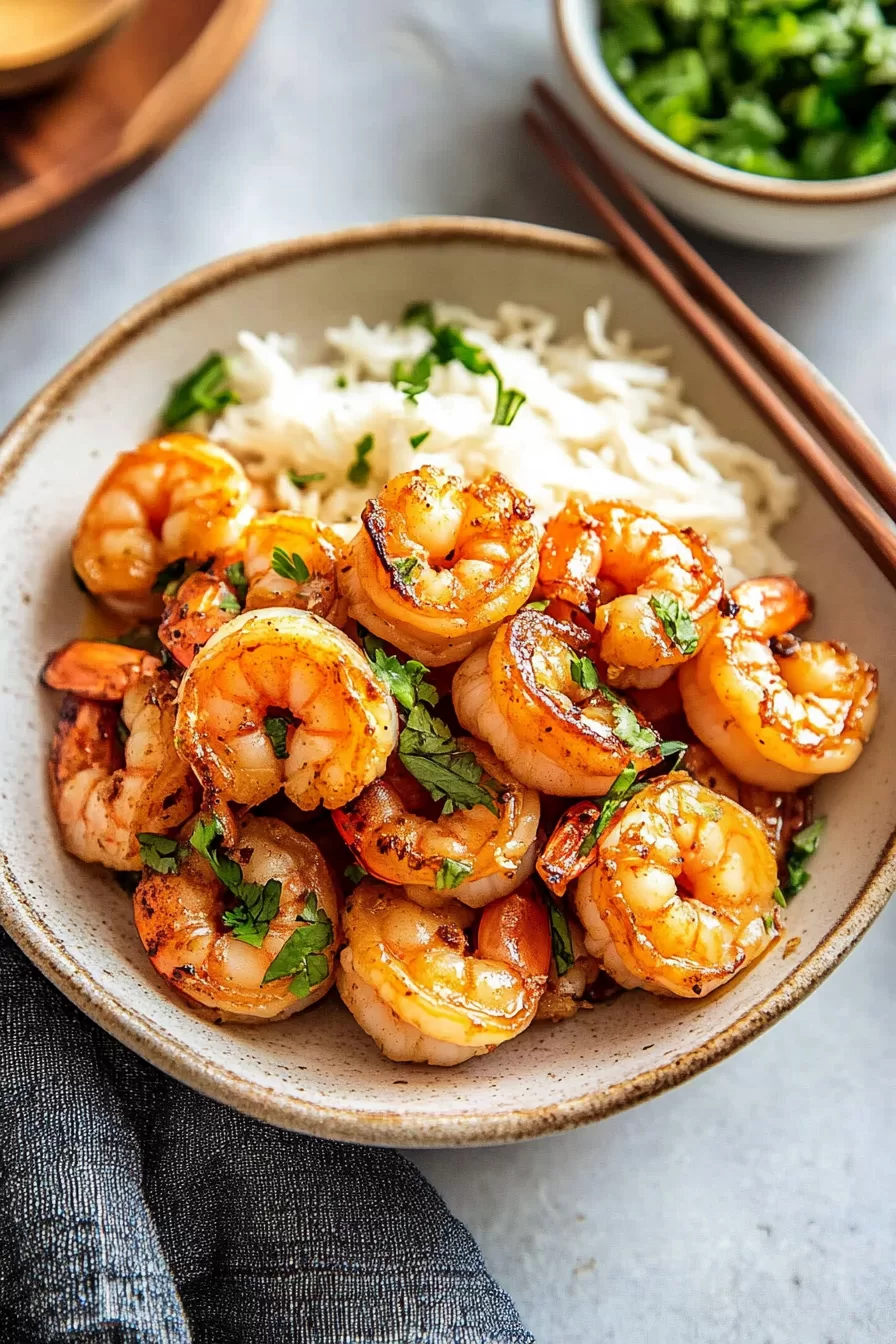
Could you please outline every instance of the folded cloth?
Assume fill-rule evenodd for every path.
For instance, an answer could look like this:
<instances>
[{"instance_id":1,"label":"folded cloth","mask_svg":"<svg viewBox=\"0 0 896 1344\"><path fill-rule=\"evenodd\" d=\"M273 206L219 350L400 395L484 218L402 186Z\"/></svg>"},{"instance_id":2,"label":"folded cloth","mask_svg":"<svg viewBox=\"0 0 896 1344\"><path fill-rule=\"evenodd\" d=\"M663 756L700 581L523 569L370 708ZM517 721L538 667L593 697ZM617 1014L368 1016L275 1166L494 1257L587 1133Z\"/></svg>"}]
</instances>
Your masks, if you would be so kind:
<instances>
[{"instance_id":1,"label":"folded cloth","mask_svg":"<svg viewBox=\"0 0 896 1344\"><path fill-rule=\"evenodd\" d=\"M397 1153L305 1137L255 1122L168 1079L100 1031L36 972L0 931L0 1341L70 1340L146 1344L312 1341L316 1344L397 1341L443 1344L534 1344L507 1296L487 1273L476 1244L414 1167Z\"/></svg>"}]
</instances>

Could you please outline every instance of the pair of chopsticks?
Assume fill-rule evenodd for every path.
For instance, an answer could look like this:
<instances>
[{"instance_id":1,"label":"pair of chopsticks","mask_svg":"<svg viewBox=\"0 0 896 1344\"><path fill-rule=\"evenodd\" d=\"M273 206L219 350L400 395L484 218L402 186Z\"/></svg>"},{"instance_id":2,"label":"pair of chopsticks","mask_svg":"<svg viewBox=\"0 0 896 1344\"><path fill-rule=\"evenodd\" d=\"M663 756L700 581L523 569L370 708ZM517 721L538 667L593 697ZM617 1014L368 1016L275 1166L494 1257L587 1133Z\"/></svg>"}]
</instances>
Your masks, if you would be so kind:
<instances>
[{"instance_id":1,"label":"pair of chopsticks","mask_svg":"<svg viewBox=\"0 0 896 1344\"><path fill-rule=\"evenodd\" d=\"M772 428L800 460L858 541L890 581L896 584L896 533L709 313L710 307L730 328L849 465L888 518L896 520L896 473L827 389L819 384L793 353L727 285L635 183L605 155L556 94L540 79L533 84L534 96L585 162L625 200L640 225L661 241L678 265L682 279L672 270L594 182L552 126L534 110L525 112L525 125L554 167L612 234L624 254L684 320Z\"/></svg>"}]
</instances>

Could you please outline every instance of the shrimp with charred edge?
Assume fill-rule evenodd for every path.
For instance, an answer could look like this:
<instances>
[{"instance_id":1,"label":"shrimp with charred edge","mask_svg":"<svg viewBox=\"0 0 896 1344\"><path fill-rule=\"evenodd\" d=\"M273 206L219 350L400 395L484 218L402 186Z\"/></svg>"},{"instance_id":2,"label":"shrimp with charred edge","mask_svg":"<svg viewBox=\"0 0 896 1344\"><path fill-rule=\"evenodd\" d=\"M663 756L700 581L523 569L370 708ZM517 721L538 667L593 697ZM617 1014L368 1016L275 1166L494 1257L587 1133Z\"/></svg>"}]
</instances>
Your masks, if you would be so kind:
<instances>
[{"instance_id":1,"label":"shrimp with charred edge","mask_svg":"<svg viewBox=\"0 0 896 1344\"><path fill-rule=\"evenodd\" d=\"M552 942L545 907L527 887L491 903L482 912L474 931L475 913L455 901L436 911L428 911L387 885L366 881L357 886L346 907L345 922L346 942L336 979L340 995L359 1025L375 1040L387 1059L447 1066L487 1052L522 1032L532 1021L548 976Z\"/></svg>"},{"instance_id":2,"label":"shrimp with charred edge","mask_svg":"<svg viewBox=\"0 0 896 1344\"><path fill-rule=\"evenodd\" d=\"M432 466L395 476L375 500L369 501L362 514L362 527L351 547L349 562L341 568L341 582L351 617L407 654L433 667L457 662L486 640L499 623L521 607L530 595L537 574L538 558L536 532L531 520L534 506L499 474L492 473L471 484Z\"/></svg>"}]
</instances>

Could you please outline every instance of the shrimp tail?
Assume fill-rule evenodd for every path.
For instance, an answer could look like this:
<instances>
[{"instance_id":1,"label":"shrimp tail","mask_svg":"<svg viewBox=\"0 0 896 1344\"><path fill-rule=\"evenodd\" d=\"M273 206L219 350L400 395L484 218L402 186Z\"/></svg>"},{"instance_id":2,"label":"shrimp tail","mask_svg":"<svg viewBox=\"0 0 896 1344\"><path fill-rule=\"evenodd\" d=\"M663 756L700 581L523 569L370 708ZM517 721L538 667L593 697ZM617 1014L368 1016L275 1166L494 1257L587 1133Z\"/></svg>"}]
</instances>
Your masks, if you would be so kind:
<instances>
[{"instance_id":1,"label":"shrimp tail","mask_svg":"<svg viewBox=\"0 0 896 1344\"><path fill-rule=\"evenodd\" d=\"M72 641L50 655L40 674L41 682L50 689L65 691L86 699L105 702L120 702L128 688L143 677L150 677L160 668L159 660L146 652L118 644L78 639Z\"/></svg>"}]
</instances>

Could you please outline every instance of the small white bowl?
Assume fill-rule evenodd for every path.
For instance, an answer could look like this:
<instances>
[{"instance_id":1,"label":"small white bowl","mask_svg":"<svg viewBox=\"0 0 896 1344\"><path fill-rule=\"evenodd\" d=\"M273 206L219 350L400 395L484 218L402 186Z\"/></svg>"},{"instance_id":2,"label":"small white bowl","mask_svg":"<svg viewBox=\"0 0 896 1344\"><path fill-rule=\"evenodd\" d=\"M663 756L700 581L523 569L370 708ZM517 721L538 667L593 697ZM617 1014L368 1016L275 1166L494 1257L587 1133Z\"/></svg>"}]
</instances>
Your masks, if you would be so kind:
<instances>
[{"instance_id":1,"label":"small white bowl","mask_svg":"<svg viewBox=\"0 0 896 1344\"><path fill-rule=\"evenodd\" d=\"M684 148L654 128L626 98L603 62L599 40L600 0L553 0L559 55L559 74L563 89L601 145L662 204L679 217L728 240L777 251L807 252L841 246L896 220L896 170L860 178L815 182L765 177L721 166Z\"/></svg>"}]
</instances>

